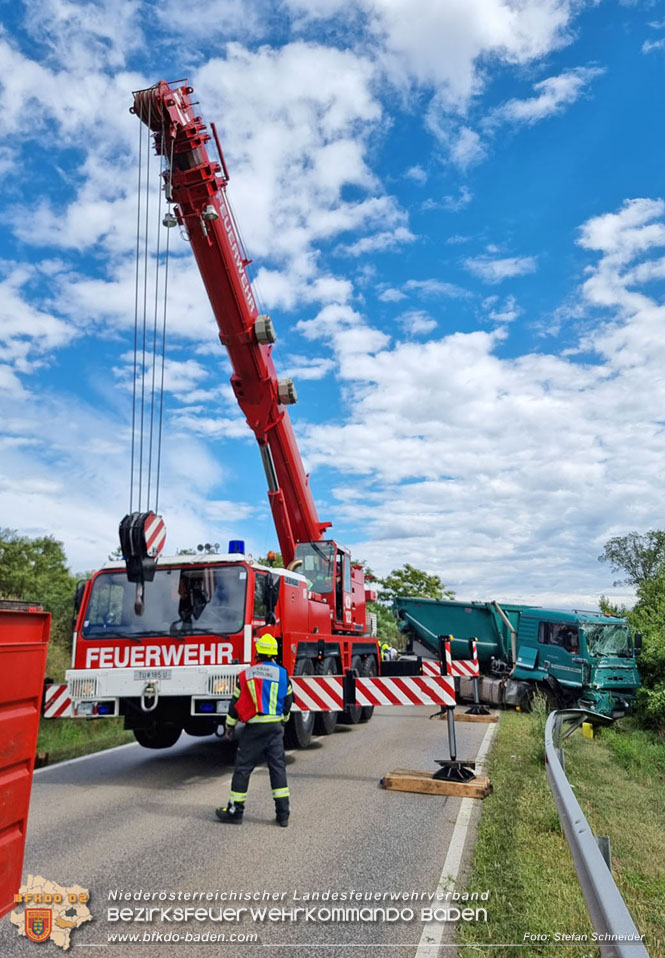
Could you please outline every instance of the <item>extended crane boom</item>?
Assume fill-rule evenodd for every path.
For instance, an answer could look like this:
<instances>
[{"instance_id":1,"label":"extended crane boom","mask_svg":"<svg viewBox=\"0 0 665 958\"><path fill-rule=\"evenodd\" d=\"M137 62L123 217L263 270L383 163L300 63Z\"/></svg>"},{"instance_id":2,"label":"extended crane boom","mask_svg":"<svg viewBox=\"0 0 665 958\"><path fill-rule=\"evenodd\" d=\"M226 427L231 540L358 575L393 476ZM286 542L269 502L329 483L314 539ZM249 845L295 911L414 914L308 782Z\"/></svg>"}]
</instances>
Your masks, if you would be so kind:
<instances>
[{"instance_id":1,"label":"extended crane boom","mask_svg":"<svg viewBox=\"0 0 665 958\"><path fill-rule=\"evenodd\" d=\"M231 381L235 396L258 442L268 484L268 496L285 565L293 562L297 543L320 541L331 523L319 520L286 407L297 400L292 379L278 380L271 354L275 336L270 317L259 314L246 269L249 262L244 253L225 194L228 181L223 155L217 141L221 165L211 160L205 146L211 139L201 118L195 114L189 85L173 88L163 80L150 89L135 93L132 111L153 131L156 151L166 158L165 187L168 199L174 203L178 222L186 229L219 327L219 338L228 351L233 370Z\"/></svg>"}]
</instances>

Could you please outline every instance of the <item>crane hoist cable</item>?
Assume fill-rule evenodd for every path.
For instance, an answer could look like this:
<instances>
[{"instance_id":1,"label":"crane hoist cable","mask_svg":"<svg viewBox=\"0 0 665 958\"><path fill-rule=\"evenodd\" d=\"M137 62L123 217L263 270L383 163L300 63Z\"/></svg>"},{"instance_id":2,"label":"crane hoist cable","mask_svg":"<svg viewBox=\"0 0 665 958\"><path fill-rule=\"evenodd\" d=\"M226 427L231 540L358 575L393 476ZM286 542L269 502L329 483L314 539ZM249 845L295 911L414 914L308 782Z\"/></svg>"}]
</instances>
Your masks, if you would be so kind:
<instances>
[{"instance_id":1,"label":"crane hoist cable","mask_svg":"<svg viewBox=\"0 0 665 958\"><path fill-rule=\"evenodd\" d=\"M176 222L171 211L172 202L170 188L166 188L167 215L161 221L162 207L161 187L156 208L157 217L155 250L151 251L150 191L155 189L151 180L150 136L144 149L142 135L143 124L140 123L138 167L134 330L132 400L132 423L130 481L130 515L134 510L136 490L137 511L150 510L154 476L154 511L158 509L161 472L161 451L163 430L165 361L167 318L168 276L170 245L170 228L167 232L164 253L161 247L161 229ZM152 346L148 347L148 289L150 285L150 263L154 262L154 292L152 310ZM160 329L160 279L163 274L163 304ZM161 156L160 180L164 179L165 159ZM140 396L137 384L140 376ZM145 388L150 378L150 390Z\"/></svg>"},{"instance_id":2,"label":"crane hoist cable","mask_svg":"<svg viewBox=\"0 0 665 958\"><path fill-rule=\"evenodd\" d=\"M139 133L138 156L137 215L135 263L135 292L134 315L134 332L132 394L132 424L131 447L130 478L130 503L129 512L133 513L134 477L135 445L136 417L136 389L138 342L138 312L139 290L140 244L141 194L142 154L142 133L143 125L139 124Z\"/></svg>"},{"instance_id":3,"label":"crane hoist cable","mask_svg":"<svg viewBox=\"0 0 665 958\"><path fill-rule=\"evenodd\" d=\"M141 508L142 492L145 409L146 348L147 310L148 275L149 253L149 219L150 197L150 145L148 136L148 146L146 151L145 222L144 249L143 305L142 330L142 360L141 383L141 420L139 454L139 512ZM148 116L148 127L151 117L152 101L149 101Z\"/></svg>"}]
</instances>

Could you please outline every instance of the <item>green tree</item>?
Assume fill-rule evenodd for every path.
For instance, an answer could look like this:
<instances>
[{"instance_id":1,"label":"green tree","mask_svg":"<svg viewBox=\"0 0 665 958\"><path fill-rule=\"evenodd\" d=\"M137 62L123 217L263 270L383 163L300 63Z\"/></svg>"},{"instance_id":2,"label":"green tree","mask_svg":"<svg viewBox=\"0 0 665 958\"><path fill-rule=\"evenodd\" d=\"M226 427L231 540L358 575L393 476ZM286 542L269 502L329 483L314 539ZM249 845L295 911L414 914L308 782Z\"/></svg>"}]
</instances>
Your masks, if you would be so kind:
<instances>
[{"instance_id":1,"label":"green tree","mask_svg":"<svg viewBox=\"0 0 665 958\"><path fill-rule=\"evenodd\" d=\"M44 609L52 614L52 620L49 659L49 667L55 662L55 671L60 672L71 649L73 602L76 580L69 571L62 543L51 536L31 538L20 535L16 530L2 529L0 533L0 598L30 601L43 605Z\"/></svg>"},{"instance_id":2,"label":"green tree","mask_svg":"<svg viewBox=\"0 0 665 958\"><path fill-rule=\"evenodd\" d=\"M366 580L378 589L378 602L368 604L368 609L377 614L377 631L379 640L397 647L404 647L404 641L392 611L393 600L398 596L408 596L438 599L454 597L454 593L445 588L440 576L430 574L407 563L400 569L393 570L383 578L378 578L364 562Z\"/></svg>"},{"instance_id":3,"label":"green tree","mask_svg":"<svg viewBox=\"0 0 665 958\"><path fill-rule=\"evenodd\" d=\"M281 552L273 552L274 559L269 559L268 555L260 557L257 560L260 565L271 566L277 568L284 568L283 558Z\"/></svg>"},{"instance_id":4,"label":"green tree","mask_svg":"<svg viewBox=\"0 0 665 958\"><path fill-rule=\"evenodd\" d=\"M607 541L599 560L609 562L614 571L624 571L627 575L626 582L636 586L637 602L631 611L613 604L601 596L601 610L626 616L633 630L643 632L643 650L638 662L643 688L638 692L637 713L644 724L665 734L665 530L651 530L643 534L634 532L622 537L615 537Z\"/></svg>"},{"instance_id":5,"label":"green tree","mask_svg":"<svg viewBox=\"0 0 665 958\"><path fill-rule=\"evenodd\" d=\"M391 604L397 596L419 597L436 599L449 598L454 598L454 593L446 589L440 577L426 572L407 563L400 569L394 570L382 579L378 580L380 587L378 598L381 603Z\"/></svg>"},{"instance_id":6,"label":"green tree","mask_svg":"<svg viewBox=\"0 0 665 958\"><path fill-rule=\"evenodd\" d=\"M597 558L602 562L608 562L613 571L626 573L626 579L615 581L614 585L629 584L636 587L647 580L655 578L665 570L665 530L650 530L645 533L632 532L622 536L613 537L606 542L602 554Z\"/></svg>"}]
</instances>

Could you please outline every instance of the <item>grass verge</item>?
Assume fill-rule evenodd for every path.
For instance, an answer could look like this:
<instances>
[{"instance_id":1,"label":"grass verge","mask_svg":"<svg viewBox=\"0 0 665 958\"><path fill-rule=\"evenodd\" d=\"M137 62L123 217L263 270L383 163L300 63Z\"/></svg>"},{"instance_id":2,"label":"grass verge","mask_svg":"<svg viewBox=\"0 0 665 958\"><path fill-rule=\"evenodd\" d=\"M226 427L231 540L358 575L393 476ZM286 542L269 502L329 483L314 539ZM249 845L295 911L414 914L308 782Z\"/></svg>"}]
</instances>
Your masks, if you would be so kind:
<instances>
[{"instance_id":1,"label":"grass verge","mask_svg":"<svg viewBox=\"0 0 665 958\"><path fill-rule=\"evenodd\" d=\"M48 754L48 765L134 741L133 732L123 730L123 719L103 719L94 720L80 719L41 719L37 747L37 755Z\"/></svg>"},{"instance_id":2,"label":"grass verge","mask_svg":"<svg viewBox=\"0 0 665 958\"><path fill-rule=\"evenodd\" d=\"M597 958L601 952L592 939L593 931L544 770L544 710L530 715L508 712L503 715L489 762L489 773L495 792L485 801L467 891L490 891L487 922L459 926L459 958L514 958L517 945L528 944L520 953L536 956L564 955L568 958ZM665 781L665 742L626 722L589 741L578 732L565 745L567 777L595 834L610 835L614 878L652 956L665 955L665 916L661 905L665 898L665 809L662 798ZM588 936L587 940L556 941L555 934ZM546 935L547 940L525 940L525 935Z\"/></svg>"}]
</instances>

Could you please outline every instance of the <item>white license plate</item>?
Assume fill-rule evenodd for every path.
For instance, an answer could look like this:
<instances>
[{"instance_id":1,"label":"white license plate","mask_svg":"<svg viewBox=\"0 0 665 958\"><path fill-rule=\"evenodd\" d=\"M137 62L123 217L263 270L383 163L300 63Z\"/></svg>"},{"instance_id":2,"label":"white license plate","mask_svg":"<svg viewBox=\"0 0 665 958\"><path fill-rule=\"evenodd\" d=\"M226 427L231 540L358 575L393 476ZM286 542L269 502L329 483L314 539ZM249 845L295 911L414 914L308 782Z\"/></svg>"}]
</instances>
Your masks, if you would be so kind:
<instances>
[{"instance_id":1,"label":"white license plate","mask_svg":"<svg viewBox=\"0 0 665 958\"><path fill-rule=\"evenodd\" d=\"M134 670L134 680L146 681L153 680L168 680L172 678L172 670Z\"/></svg>"}]
</instances>

